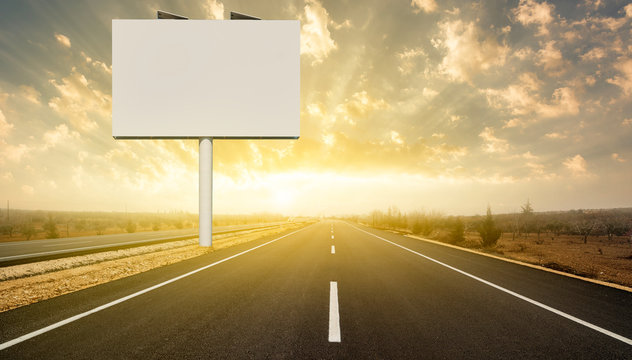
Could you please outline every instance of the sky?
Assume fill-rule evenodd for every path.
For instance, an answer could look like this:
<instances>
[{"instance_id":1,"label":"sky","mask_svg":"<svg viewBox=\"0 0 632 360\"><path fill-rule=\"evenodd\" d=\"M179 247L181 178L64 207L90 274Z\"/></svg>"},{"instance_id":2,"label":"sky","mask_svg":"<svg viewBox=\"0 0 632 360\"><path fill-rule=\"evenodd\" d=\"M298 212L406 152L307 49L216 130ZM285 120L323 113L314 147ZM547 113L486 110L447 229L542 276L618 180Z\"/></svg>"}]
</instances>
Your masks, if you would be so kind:
<instances>
[{"instance_id":1,"label":"sky","mask_svg":"<svg viewBox=\"0 0 632 360\"><path fill-rule=\"evenodd\" d=\"M632 207L632 5L628 0L547 1L531 0L502 1L370 0L198 1L110 1L0 1L0 205L9 200L11 208L86 211L198 211L198 144L196 140L114 140L111 135L111 19L154 19L158 9L197 19L227 19L231 10L269 19L297 19L301 21L301 135L299 140L214 140L213 212L225 214L271 212L293 215L330 215L359 214L395 206L404 211L437 211L450 215L482 214L489 204L495 213L518 211L528 199L536 211Z\"/></svg>"}]
</instances>

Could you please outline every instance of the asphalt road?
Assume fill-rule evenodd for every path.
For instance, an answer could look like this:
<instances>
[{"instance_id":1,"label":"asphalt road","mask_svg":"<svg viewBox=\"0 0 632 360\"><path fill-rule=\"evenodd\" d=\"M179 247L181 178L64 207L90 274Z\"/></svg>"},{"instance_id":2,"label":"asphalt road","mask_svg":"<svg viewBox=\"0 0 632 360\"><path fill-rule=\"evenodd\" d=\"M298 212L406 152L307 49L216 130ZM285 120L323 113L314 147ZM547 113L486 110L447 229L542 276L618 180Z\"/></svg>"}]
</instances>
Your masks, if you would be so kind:
<instances>
[{"instance_id":1,"label":"asphalt road","mask_svg":"<svg viewBox=\"0 0 632 360\"><path fill-rule=\"evenodd\" d=\"M182 229L178 230L170 230L130 233L113 234L38 240L0 242L0 266L5 266L47 259L63 257L77 254L111 250L116 248L141 246L153 243L180 240L198 237L198 229ZM270 223L268 224L259 224L220 226L213 227L213 235L224 233L270 226L280 223Z\"/></svg>"},{"instance_id":2,"label":"asphalt road","mask_svg":"<svg viewBox=\"0 0 632 360\"><path fill-rule=\"evenodd\" d=\"M0 359L39 359L282 358L488 359L492 358L515 359L632 359L632 293L627 292L393 234L340 222L321 222L291 233L283 238L272 237L222 250L203 256L0 314Z\"/></svg>"}]
</instances>

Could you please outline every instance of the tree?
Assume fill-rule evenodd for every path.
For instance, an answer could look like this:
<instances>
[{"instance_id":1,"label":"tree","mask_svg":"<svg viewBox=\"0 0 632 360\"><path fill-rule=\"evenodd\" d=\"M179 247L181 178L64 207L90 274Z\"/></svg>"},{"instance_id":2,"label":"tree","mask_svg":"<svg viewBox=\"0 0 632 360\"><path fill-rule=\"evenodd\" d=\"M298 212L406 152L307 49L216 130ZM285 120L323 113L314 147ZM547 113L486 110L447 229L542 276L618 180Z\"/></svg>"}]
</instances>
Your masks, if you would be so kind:
<instances>
[{"instance_id":1,"label":"tree","mask_svg":"<svg viewBox=\"0 0 632 360\"><path fill-rule=\"evenodd\" d=\"M495 246L502 233L500 229L497 228L493 219L490 206L487 206L487 214L485 219L479 226L478 231L481 237L481 245L484 247L490 247Z\"/></svg>"},{"instance_id":2,"label":"tree","mask_svg":"<svg viewBox=\"0 0 632 360\"><path fill-rule=\"evenodd\" d=\"M594 216L589 213L585 213L582 211L580 217L573 222L573 226L578 234L582 236L584 244L588 243L587 242L587 238L596 227L597 226L597 222Z\"/></svg>"},{"instance_id":3,"label":"tree","mask_svg":"<svg viewBox=\"0 0 632 360\"><path fill-rule=\"evenodd\" d=\"M4 235L8 235L11 238L15 229L13 225L11 224L5 224L0 226L0 233Z\"/></svg>"},{"instance_id":4,"label":"tree","mask_svg":"<svg viewBox=\"0 0 632 360\"><path fill-rule=\"evenodd\" d=\"M30 240L32 236L36 235L37 231L30 221L29 223L25 223L21 224L20 228L20 232L25 236L27 240Z\"/></svg>"},{"instance_id":5,"label":"tree","mask_svg":"<svg viewBox=\"0 0 632 360\"><path fill-rule=\"evenodd\" d=\"M43 228L46 233L46 238L51 239L59 238L59 234L56 223L55 222L51 214L48 215L48 220L43 224Z\"/></svg>"},{"instance_id":6,"label":"tree","mask_svg":"<svg viewBox=\"0 0 632 360\"><path fill-rule=\"evenodd\" d=\"M125 230L129 233L134 233L136 230L136 223L132 222L133 221L128 221L127 226L126 224Z\"/></svg>"},{"instance_id":7,"label":"tree","mask_svg":"<svg viewBox=\"0 0 632 360\"><path fill-rule=\"evenodd\" d=\"M459 217L458 217L453 221L452 226L450 233L450 241L453 245L454 244L461 242L464 240L464 224L461 218Z\"/></svg>"}]
</instances>

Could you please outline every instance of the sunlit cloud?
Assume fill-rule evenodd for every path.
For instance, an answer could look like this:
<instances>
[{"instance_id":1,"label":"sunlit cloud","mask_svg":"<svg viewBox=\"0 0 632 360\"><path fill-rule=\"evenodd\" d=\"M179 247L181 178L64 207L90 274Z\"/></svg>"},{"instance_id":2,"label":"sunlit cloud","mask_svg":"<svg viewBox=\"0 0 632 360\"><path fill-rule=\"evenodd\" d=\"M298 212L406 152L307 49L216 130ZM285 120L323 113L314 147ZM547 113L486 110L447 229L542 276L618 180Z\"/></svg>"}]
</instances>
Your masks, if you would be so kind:
<instances>
[{"instance_id":1,"label":"sunlit cloud","mask_svg":"<svg viewBox=\"0 0 632 360\"><path fill-rule=\"evenodd\" d=\"M589 175L587 168L587 164L585 160L581 155L578 154L573 157L566 158L563 164L574 176L578 176L580 177Z\"/></svg>"},{"instance_id":2,"label":"sunlit cloud","mask_svg":"<svg viewBox=\"0 0 632 360\"><path fill-rule=\"evenodd\" d=\"M305 5L303 14L301 14L302 25L301 32L301 54L306 54L313 58L312 65L316 65L323 62L330 52L336 49L337 45L332 38L328 28L329 20L329 15L327 11L318 0L307 0Z\"/></svg>"},{"instance_id":3,"label":"sunlit cloud","mask_svg":"<svg viewBox=\"0 0 632 360\"><path fill-rule=\"evenodd\" d=\"M62 34L56 33L55 35L55 39L62 45L68 48L72 47L71 46L71 43L69 38L66 36Z\"/></svg>"},{"instance_id":4,"label":"sunlit cloud","mask_svg":"<svg viewBox=\"0 0 632 360\"><path fill-rule=\"evenodd\" d=\"M430 13L436 11L437 7L435 0L413 0L411 1L411 5L413 8L414 13L418 13L422 11L428 13Z\"/></svg>"},{"instance_id":5,"label":"sunlit cloud","mask_svg":"<svg viewBox=\"0 0 632 360\"><path fill-rule=\"evenodd\" d=\"M533 0L520 0L518 7L513 10L513 13L515 20L523 25L528 26L534 24L538 26L538 35L545 35L549 34L547 26L549 24L553 21L554 6L545 2L547 1L540 2Z\"/></svg>"},{"instance_id":6,"label":"sunlit cloud","mask_svg":"<svg viewBox=\"0 0 632 360\"><path fill-rule=\"evenodd\" d=\"M202 5L206 12L206 17L210 19L217 19L219 20L224 19L224 6L222 2L215 0L206 0Z\"/></svg>"},{"instance_id":7,"label":"sunlit cloud","mask_svg":"<svg viewBox=\"0 0 632 360\"><path fill-rule=\"evenodd\" d=\"M433 40L433 43L436 48L442 50L445 54L439 68L441 72L445 74L453 80L469 82L476 75L495 66L500 66L504 64L509 51L508 47L498 42L494 35L483 31L477 27L475 23L471 22L465 22L461 20L445 21L439 24L441 32L441 36Z\"/></svg>"},{"instance_id":8,"label":"sunlit cloud","mask_svg":"<svg viewBox=\"0 0 632 360\"><path fill-rule=\"evenodd\" d=\"M497 138L494 134L494 128L486 127L479 135L484 141L483 146L483 150L488 153L504 153L509 149L509 145L507 141L503 139Z\"/></svg>"}]
</instances>

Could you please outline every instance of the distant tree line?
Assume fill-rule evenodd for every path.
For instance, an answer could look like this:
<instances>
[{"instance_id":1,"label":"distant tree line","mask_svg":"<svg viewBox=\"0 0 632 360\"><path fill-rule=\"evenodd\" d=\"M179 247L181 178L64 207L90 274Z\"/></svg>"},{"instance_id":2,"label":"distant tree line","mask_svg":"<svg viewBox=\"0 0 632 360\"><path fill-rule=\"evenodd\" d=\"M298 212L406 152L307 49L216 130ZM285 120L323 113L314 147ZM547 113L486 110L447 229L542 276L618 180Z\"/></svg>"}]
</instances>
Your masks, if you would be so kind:
<instances>
[{"instance_id":1,"label":"distant tree line","mask_svg":"<svg viewBox=\"0 0 632 360\"><path fill-rule=\"evenodd\" d=\"M184 212L156 213L91 212L72 212L28 210L12 209L10 218L5 214L0 215L0 240L17 240L39 238L54 238L85 235L102 235L108 233L133 233L139 231L157 231L161 230L194 228L198 227L198 215ZM260 213L258 214L236 215L215 215L213 219L213 225L220 226L286 221L288 217L278 214Z\"/></svg>"}]
</instances>

